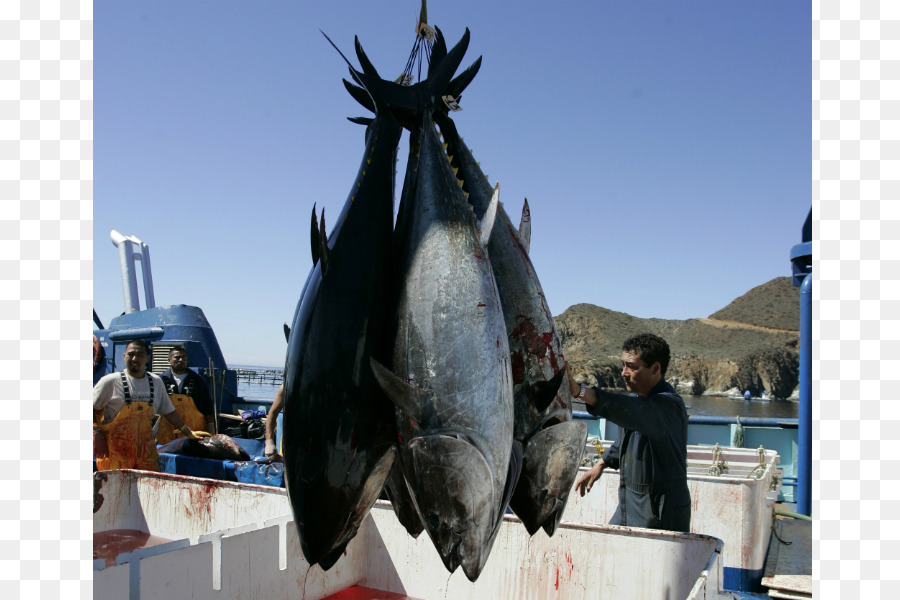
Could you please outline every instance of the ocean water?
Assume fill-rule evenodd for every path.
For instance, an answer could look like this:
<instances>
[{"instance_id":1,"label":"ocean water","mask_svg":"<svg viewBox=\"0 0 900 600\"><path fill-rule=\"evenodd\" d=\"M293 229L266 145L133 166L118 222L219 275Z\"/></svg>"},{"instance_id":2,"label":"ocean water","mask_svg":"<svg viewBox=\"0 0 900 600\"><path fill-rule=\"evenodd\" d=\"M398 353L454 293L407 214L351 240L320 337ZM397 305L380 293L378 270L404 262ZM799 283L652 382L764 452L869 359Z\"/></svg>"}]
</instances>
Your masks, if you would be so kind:
<instances>
[{"instance_id":1,"label":"ocean water","mask_svg":"<svg viewBox=\"0 0 900 600\"><path fill-rule=\"evenodd\" d=\"M689 407L689 414L697 416L729 416L779 418L798 418L799 412L799 405L798 401L782 400L773 400L768 402L752 401L751 402L730 400L727 396L683 396L685 403Z\"/></svg>"},{"instance_id":2,"label":"ocean water","mask_svg":"<svg viewBox=\"0 0 900 600\"><path fill-rule=\"evenodd\" d=\"M689 408L689 414L699 416L728 416L780 418L798 418L799 406L798 401L776 400L768 402L753 401L749 402L732 400L725 396L683 396L685 403ZM247 382L238 381L238 395L251 402L260 401L270 404L274 398L278 386L270 383ZM281 370L281 367L259 367L237 366L232 368L254 369L259 371L268 370Z\"/></svg>"}]
</instances>

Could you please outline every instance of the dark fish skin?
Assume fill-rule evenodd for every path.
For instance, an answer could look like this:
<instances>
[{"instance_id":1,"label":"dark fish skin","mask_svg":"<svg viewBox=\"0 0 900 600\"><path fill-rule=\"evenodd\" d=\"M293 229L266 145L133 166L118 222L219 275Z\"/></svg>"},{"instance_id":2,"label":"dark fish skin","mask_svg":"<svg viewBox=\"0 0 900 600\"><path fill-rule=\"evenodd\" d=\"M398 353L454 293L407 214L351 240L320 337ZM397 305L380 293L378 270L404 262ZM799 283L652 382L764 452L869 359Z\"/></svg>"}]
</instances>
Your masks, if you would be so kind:
<instances>
[{"instance_id":1,"label":"dark fish skin","mask_svg":"<svg viewBox=\"0 0 900 600\"><path fill-rule=\"evenodd\" d=\"M461 190L435 132L430 112L425 110L420 127L411 132L410 153L395 235L395 248L399 255L397 323L391 372L373 361L373 371L398 408L401 467L422 522L450 573L461 565L468 579L475 581L483 568L519 472L510 468L513 444L512 383L506 331L490 263L472 211Z\"/></svg>"},{"instance_id":2,"label":"dark fish skin","mask_svg":"<svg viewBox=\"0 0 900 600\"><path fill-rule=\"evenodd\" d=\"M537 274L528 255L528 240L523 240L501 205L498 211L495 228L487 247L505 317L514 387L515 437L524 447L523 469L510 506L532 535L542 526L549 536L555 532L576 477L587 437L586 423L572 420L571 401L561 344ZM491 199L492 189L481 169L459 135L454 123L445 112L434 116L441 129L449 154L477 215L484 214ZM529 218L527 204L524 217Z\"/></svg>"},{"instance_id":3,"label":"dark fish skin","mask_svg":"<svg viewBox=\"0 0 900 600\"><path fill-rule=\"evenodd\" d=\"M201 458L235 461L246 461L250 460L249 454L230 437L224 434L217 434L212 436L195 440L188 438L179 438L160 447L157 452L163 453L178 454Z\"/></svg>"},{"instance_id":4,"label":"dark fish skin","mask_svg":"<svg viewBox=\"0 0 900 600\"><path fill-rule=\"evenodd\" d=\"M385 492L399 521L413 538L417 538L425 528L418 514L401 469L400 460L395 460L385 485Z\"/></svg>"},{"instance_id":5,"label":"dark fish skin","mask_svg":"<svg viewBox=\"0 0 900 600\"><path fill-rule=\"evenodd\" d=\"M290 330L285 366L283 455L285 460L285 480L305 560L328 570L340 557L379 495L397 452L393 408L373 378L369 365L370 357L389 361L390 351L387 329L394 186L394 164L402 126L385 110L370 121L366 133L366 147L356 179L329 239L324 243L324 223L320 227L319 251L313 250L316 261L304 287Z\"/></svg>"}]
</instances>

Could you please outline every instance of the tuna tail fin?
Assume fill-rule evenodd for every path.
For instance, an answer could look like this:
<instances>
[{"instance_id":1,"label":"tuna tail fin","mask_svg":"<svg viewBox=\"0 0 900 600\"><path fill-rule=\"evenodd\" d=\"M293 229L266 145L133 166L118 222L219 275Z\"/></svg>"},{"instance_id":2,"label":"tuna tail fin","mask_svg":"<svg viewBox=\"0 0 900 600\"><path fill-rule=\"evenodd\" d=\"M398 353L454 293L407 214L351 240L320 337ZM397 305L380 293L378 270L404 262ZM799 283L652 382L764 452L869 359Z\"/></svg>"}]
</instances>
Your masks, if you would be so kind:
<instances>
[{"instance_id":1,"label":"tuna tail fin","mask_svg":"<svg viewBox=\"0 0 900 600\"><path fill-rule=\"evenodd\" d=\"M320 258L319 248L320 248L318 223L317 223L315 203L312 210L311 229L310 238L312 263L314 267Z\"/></svg>"},{"instance_id":2,"label":"tuna tail fin","mask_svg":"<svg viewBox=\"0 0 900 600\"><path fill-rule=\"evenodd\" d=\"M474 78L480 69L482 57L480 57L464 71L450 82L447 89L447 93L451 95L458 101L461 99L461 94L468 85Z\"/></svg>"},{"instance_id":3,"label":"tuna tail fin","mask_svg":"<svg viewBox=\"0 0 900 600\"><path fill-rule=\"evenodd\" d=\"M330 251L327 245L327 239L325 227L324 210L323 206L319 228L319 233L318 237L319 243L319 258L321 265L322 278L326 275L329 263L329 255Z\"/></svg>"},{"instance_id":4,"label":"tuna tail fin","mask_svg":"<svg viewBox=\"0 0 900 600\"><path fill-rule=\"evenodd\" d=\"M370 365L376 380L387 395L397 408L416 421L421 422L423 401L431 395L428 391L420 389L410 385L372 357L369 358Z\"/></svg>"},{"instance_id":5,"label":"tuna tail fin","mask_svg":"<svg viewBox=\"0 0 900 600\"><path fill-rule=\"evenodd\" d=\"M363 72L374 77L380 77L374 66L365 53L357 36L355 36L354 39L356 53L361 65Z\"/></svg>"},{"instance_id":6,"label":"tuna tail fin","mask_svg":"<svg viewBox=\"0 0 900 600\"><path fill-rule=\"evenodd\" d=\"M373 113L377 113L376 107L371 97L364 88L352 84L345 79L342 79L345 87L352 97L358 102Z\"/></svg>"},{"instance_id":7,"label":"tuna tail fin","mask_svg":"<svg viewBox=\"0 0 900 600\"><path fill-rule=\"evenodd\" d=\"M523 206L522 214L519 229L518 231L520 240L526 252L530 254L531 225L531 218L529 206L526 197Z\"/></svg>"},{"instance_id":8,"label":"tuna tail fin","mask_svg":"<svg viewBox=\"0 0 900 600\"><path fill-rule=\"evenodd\" d=\"M328 36L321 29L320 31L326 39L335 49L347 64L349 68L352 78L362 86L362 88L370 97L371 104L363 103L368 109L371 106L376 106L375 98L369 91L363 79L365 75L356 70L347 58ZM357 52L358 56L362 55L361 62L364 72L370 67L373 74L373 80L380 81L376 71L364 53L361 53L362 48L357 39L356 40ZM356 96L351 90L351 95Z\"/></svg>"},{"instance_id":9,"label":"tuna tail fin","mask_svg":"<svg viewBox=\"0 0 900 600\"><path fill-rule=\"evenodd\" d=\"M431 78L437 66L447 55L447 48L445 39L439 27L435 27L435 38L431 50L429 66L427 77Z\"/></svg>"},{"instance_id":10,"label":"tuna tail fin","mask_svg":"<svg viewBox=\"0 0 900 600\"><path fill-rule=\"evenodd\" d=\"M283 329L286 341L287 342L289 342L290 332L291 330L287 323L285 323L287 322L283 323Z\"/></svg>"},{"instance_id":11,"label":"tuna tail fin","mask_svg":"<svg viewBox=\"0 0 900 600\"><path fill-rule=\"evenodd\" d=\"M480 240L483 246L487 247L496 219L499 203L499 182L495 187L493 195L489 205L480 223Z\"/></svg>"},{"instance_id":12,"label":"tuna tail fin","mask_svg":"<svg viewBox=\"0 0 900 600\"><path fill-rule=\"evenodd\" d=\"M535 407L539 412L543 412L550 406L559 390L566 371L562 369L552 378L548 381L541 381L533 383L532 397L532 401Z\"/></svg>"},{"instance_id":13,"label":"tuna tail fin","mask_svg":"<svg viewBox=\"0 0 900 600\"><path fill-rule=\"evenodd\" d=\"M462 59L469 44L470 32L467 28L462 38L445 57L435 56L433 52L428 78L412 86L405 86L364 73L354 72L354 77L373 97L382 99L401 114L406 115L410 113L417 115L432 109L439 104L443 105L442 97ZM409 125L404 121L404 126Z\"/></svg>"}]
</instances>

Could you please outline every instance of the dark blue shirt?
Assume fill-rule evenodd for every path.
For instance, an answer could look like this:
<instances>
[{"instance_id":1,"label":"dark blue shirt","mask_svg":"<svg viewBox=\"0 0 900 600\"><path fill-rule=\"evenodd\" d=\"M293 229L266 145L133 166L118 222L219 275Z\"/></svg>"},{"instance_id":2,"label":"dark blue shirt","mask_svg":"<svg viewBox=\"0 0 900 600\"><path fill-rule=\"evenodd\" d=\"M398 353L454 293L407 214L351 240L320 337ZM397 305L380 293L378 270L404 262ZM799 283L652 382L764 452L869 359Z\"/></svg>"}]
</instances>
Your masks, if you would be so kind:
<instances>
[{"instance_id":1,"label":"dark blue shirt","mask_svg":"<svg viewBox=\"0 0 900 600\"><path fill-rule=\"evenodd\" d=\"M594 406L586 406L591 414L604 417L619 426L618 438L602 458L609 467L619 470L620 482L618 494L619 504L609 524L690 532L691 505L687 482L687 429L688 419L684 401L666 381L660 380L647 396L616 394L593 388L598 400Z\"/></svg>"}]
</instances>

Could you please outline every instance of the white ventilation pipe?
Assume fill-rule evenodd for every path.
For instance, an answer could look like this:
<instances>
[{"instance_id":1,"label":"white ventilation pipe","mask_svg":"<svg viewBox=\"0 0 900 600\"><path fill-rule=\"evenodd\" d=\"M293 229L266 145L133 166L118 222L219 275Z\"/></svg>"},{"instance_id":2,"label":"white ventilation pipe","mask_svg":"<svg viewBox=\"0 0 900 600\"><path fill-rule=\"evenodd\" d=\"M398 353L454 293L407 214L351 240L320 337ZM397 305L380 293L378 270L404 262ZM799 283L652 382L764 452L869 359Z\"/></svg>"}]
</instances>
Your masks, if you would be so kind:
<instances>
[{"instance_id":1,"label":"white ventilation pipe","mask_svg":"<svg viewBox=\"0 0 900 600\"><path fill-rule=\"evenodd\" d=\"M110 233L112 243L119 249L120 267L122 276L125 313L140 311L140 301L138 297L135 260L141 260L144 289L147 308L155 308L155 303L150 262L149 246L134 236L126 236L114 229ZM139 246L136 253L133 245Z\"/></svg>"}]
</instances>

